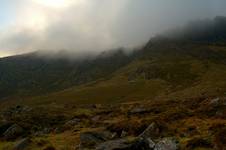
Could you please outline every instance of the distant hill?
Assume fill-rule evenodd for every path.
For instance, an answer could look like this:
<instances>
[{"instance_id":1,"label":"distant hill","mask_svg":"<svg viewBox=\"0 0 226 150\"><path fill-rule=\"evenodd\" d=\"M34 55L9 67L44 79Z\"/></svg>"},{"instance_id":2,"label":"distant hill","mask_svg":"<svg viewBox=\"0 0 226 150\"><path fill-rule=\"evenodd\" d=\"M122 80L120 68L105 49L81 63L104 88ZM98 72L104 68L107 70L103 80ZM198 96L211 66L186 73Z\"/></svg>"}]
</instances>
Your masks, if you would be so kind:
<instances>
[{"instance_id":1,"label":"distant hill","mask_svg":"<svg viewBox=\"0 0 226 150\"><path fill-rule=\"evenodd\" d=\"M207 95L226 95L226 66L225 25L226 21L225 17L216 17L214 20L206 22L198 21L191 24L183 30L175 31L171 31L152 38L146 45L130 54L126 54L123 50L118 50L111 52L103 53L93 59L75 60L69 60L65 57L54 59L50 59L38 57L34 54L16 56L0 59L0 98L13 97L20 97L27 102L37 103L62 102L66 102L70 101L79 103L102 102L112 102L149 99L161 97L173 98L182 97L189 97ZM205 24L206 28L201 27Z\"/></svg>"}]
</instances>

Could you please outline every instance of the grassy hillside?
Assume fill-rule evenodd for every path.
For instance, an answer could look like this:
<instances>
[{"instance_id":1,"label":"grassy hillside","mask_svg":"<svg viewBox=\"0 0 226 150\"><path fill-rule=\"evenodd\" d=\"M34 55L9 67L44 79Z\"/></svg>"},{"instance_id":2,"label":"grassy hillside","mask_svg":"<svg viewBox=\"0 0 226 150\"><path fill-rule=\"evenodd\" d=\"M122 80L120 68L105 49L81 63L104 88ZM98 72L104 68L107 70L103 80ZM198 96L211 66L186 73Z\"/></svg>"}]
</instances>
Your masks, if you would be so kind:
<instances>
[{"instance_id":1,"label":"grassy hillside","mask_svg":"<svg viewBox=\"0 0 226 150\"><path fill-rule=\"evenodd\" d=\"M224 26L226 23L225 17L217 17L212 20L196 21L189 24L180 30L167 32L153 38L143 47L127 55L122 49L102 53L95 57L85 57L82 59L69 59L65 56L54 58L43 58L34 53L25 55L11 57L0 59L0 99L14 97L18 100L20 98L31 97L36 100L40 98L42 102L56 101L61 98L67 99L69 101L86 103L93 102L108 102L134 100L140 100L160 96L171 95L175 93L186 95L193 92L197 95L204 94L224 93L225 87L224 83L225 77L226 54L225 37L225 31Z\"/></svg>"}]
</instances>

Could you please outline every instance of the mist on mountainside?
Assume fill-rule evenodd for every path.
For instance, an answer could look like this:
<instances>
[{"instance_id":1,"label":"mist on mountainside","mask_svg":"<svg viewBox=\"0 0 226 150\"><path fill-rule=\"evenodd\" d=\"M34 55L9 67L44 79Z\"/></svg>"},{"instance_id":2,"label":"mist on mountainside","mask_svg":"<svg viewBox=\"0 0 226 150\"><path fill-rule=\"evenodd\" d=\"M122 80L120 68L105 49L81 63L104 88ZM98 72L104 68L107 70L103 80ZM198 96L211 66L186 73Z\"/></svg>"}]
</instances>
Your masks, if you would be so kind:
<instances>
[{"instance_id":1,"label":"mist on mountainside","mask_svg":"<svg viewBox=\"0 0 226 150\"><path fill-rule=\"evenodd\" d=\"M161 35L171 39L184 40L190 41L211 43L212 42L218 42L218 45L221 41L222 45L226 40L226 28L225 30L226 22L226 17L222 16L218 16L213 19L202 19L190 21L185 26L181 27L177 27L174 29L170 29Z\"/></svg>"},{"instance_id":2,"label":"mist on mountainside","mask_svg":"<svg viewBox=\"0 0 226 150\"><path fill-rule=\"evenodd\" d=\"M143 45L152 37L161 32L172 28L182 26L191 20L204 19L210 19L218 15L225 15L225 1L221 0L214 1L208 0L198 2L194 0L188 1L183 1L177 0L174 2L167 2L163 0L143 0L139 1L131 0L118 0L102 2L97 0L89 1L90 0L76 1L62 0L52 3L41 0L33 0L29 1L25 0L20 0L13 4L9 4L6 0L2 6L6 9L2 9L3 12L1 16L0 29L0 57L10 55L21 54L38 50L43 52L43 54L52 55L58 51L70 51L70 56L82 55L80 53L95 53L99 53L111 49L116 49L120 47L131 48L139 47ZM11 19L6 19L9 18L8 13Z\"/></svg>"}]
</instances>

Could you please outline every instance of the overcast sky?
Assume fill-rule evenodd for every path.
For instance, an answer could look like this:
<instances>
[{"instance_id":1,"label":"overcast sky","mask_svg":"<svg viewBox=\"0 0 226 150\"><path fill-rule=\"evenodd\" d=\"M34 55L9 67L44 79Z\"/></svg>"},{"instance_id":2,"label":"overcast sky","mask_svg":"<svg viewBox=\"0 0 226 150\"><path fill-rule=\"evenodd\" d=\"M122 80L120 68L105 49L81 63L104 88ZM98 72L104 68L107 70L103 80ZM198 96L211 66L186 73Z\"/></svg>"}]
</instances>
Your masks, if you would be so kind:
<instances>
[{"instance_id":1,"label":"overcast sky","mask_svg":"<svg viewBox=\"0 0 226 150\"><path fill-rule=\"evenodd\" d=\"M57 50L69 50L78 52L83 51L100 51L120 47L134 47L144 44L149 38L162 31L185 23L190 20L198 19L211 18L218 15L226 16L226 0L141 0L0 0L0 57L33 51L40 50L56 51Z\"/></svg>"}]
</instances>

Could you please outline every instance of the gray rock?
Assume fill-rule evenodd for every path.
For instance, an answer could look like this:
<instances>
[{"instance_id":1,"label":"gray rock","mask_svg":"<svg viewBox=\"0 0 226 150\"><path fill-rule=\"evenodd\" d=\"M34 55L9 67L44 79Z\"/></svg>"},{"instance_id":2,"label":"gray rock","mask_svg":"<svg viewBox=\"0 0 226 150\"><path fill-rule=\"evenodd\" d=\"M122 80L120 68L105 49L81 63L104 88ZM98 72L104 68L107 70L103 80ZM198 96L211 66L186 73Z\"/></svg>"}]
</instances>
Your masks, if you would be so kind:
<instances>
[{"instance_id":1,"label":"gray rock","mask_svg":"<svg viewBox=\"0 0 226 150\"><path fill-rule=\"evenodd\" d=\"M154 150L178 150L178 145L175 139L171 138L164 138L158 142L155 146Z\"/></svg>"},{"instance_id":2,"label":"gray rock","mask_svg":"<svg viewBox=\"0 0 226 150\"><path fill-rule=\"evenodd\" d=\"M154 123L152 123L143 131L144 132L140 134L139 137L141 137L145 139L150 139L148 138L154 139L159 136L160 132L160 130L157 124L153 122Z\"/></svg>"},{"instance_id":3,"label":"gray rock","mask_svg":"<svg viewBox=\"0 0 226 150\"><path fill-rule=\"evenodd\" d=\"M101 117L99 116L94 116L91 120L94 122L98 122L99 121Z\"/></svg>"},{"instance_id":4,"label":"gray rock","mask_svg":"<svg viewBox=\"0 0 226 150\"><path fill-rule=\"evenodd\" d=\"M116 132L114 132L113 134L112 132L111 139L114 139L118 137L116 136L118 136Z\"/></svg>"},{"instance_id":5,"label":"gray rock","mask_svg":"<svg viewBox=\"0 0 226 150\"><path fill-rule=\"evenodd\" d=\"M95 103L94 108L99 109L103 107L102 104L96 104Z\"/></svg>"},{"instance_id":6,"label":"gray rock","mask_svg":"<svg viewBox=\"0 0 226 150\"><path fill-rule=\"evenodd\" d=\"M142 139L144 140L144 141L148 146L150 150L153 150L154 149L156 144L155 143L151 138Z\"/></svg>"},{"instance_id":7,"label":"gray rock","mask_svg":"<svg viewBox=\"0 0 226 150\"><path fill-rule=\"evenodd\" d=\"M210 102L210 104L214 106L218 106L220 102L220 98L214 98L216 99L212 99Z\"/></svg>"},{"instance_id":8,"label":"gray rock","mask_svg":"<svg viewBox=\"0 0 226 150\"><path fill-rule=\"evenodd\" d=\"M64 132L64 128L60 127L56 127L58 128L55 128L54 133L58 134Z\"/></svg>"},{"instance_id":9,"label":"gray rock","mask_svg":"<svg viewBox=\"0 0 226 150\"><path fill-rule=\"evenodd\" d=\"M1 122L0 125L0 137L4 135L3 134L12 124L13 123L7 122Z\"/></svg>"},{"instance_id":10,"label":"gray rock","mask_svg":"<svg viewBox=\"0 0 226 150\"><path fill-rule=\"evenodd\" d=\"M148 112L148 110L144 108L140 107L138 108L134 108L131 110L129 112L130 116L132 114L142 114Z\"/></svg>"},{"instance_id":11,"label":"gray rock","mask_svg":"<svg viewBox=\"0 0 226 150\"><path fill-rule=\"evenodd\" d=\"M50 133L52 129L50 128L44 128L42 132L44 133L42 134L49 134Z\"/></svg>"},{"instance_id":12,"label":"gray rock","mask_svg":"<svg viewBox=\"0 0 226 150\"><path fill-rule=\"evenodd\" d=\"M122 138L127 136L127 132L123 130L120 137Z\"/></svg>"},{"instance_id":13,"label":"gray rock","mask_svg":"<svg viewBox=\"0 0 226 150\"><path fill-rule=\"evenodd\" d=\"M131 145L127 143L127 140L125 139L117 139L119 140L114 140L105 142L101 144L98 146L97 146L96 150L111 150L120 149L120 150L124 149L128 148L127 149L131 147Z\"/></svg>"},{"instance_id":14,"label":"gray rock","mask_svg":"<svg viewBox=\"0 0 226 150\"><path fill-rule=\"evenodd\" d=\"M218 111L214 114L219 117L224 117L224 112L221 110Z\"/></svg>"},{"instance_id":15,"label":"gray rock","mask_svg":"<svg viewBox=\"0 0 226 150\"><path fill-rule=\"evenodd\" d=\"M132 140L130 139L121 139L113 140L102 143L96 147L96 150L149 150L149 148L143 140L142 138L136 138Z\"/></svg>"},{"instance_id":16,"label":"gray rock","mask_svg":"<svg viewBox=\"0 0 226 150\"><path fill-rule=\"evenodd\" d=\"M76 118L73 119L65 123L65 126L74 126L80 123L81 120Z\"/></svg>"},{"instance_id":17,"label":"gray rock","mask_svg":"<svg viewBox=\"0 0 226 150\"><path fill-rule=\"evenodd\" d=\"M111 139L112 135L111 133L106 131L101 131L103 132L89 132L81 133L80 136L80 147L79 145L80 150L81 150L88 148L94 148L96 145L104 142Z\"/></svg>"},{"instance_id":18,"label":"gray rock","mask_svg":"<svg viewBox=\"0 0 226 150\"><path fill-rule=\"evenodd\" d=\"M32 141L28 138L25 138L17 142L14 146L13 150L24 150L28 147L31 142Z\"/></svg>"},{"instance_id":19,"label":"gray rock","mask_svg":"<svg viewBox=\"0 0 226 150\"><path fill-rule=\"evenodd\" d=\"M15 124L11 126L3 133L5 139L8 140L14 139L23 134L24 132L23 128L16 124Z\"/></svg>"}]
</instances>

